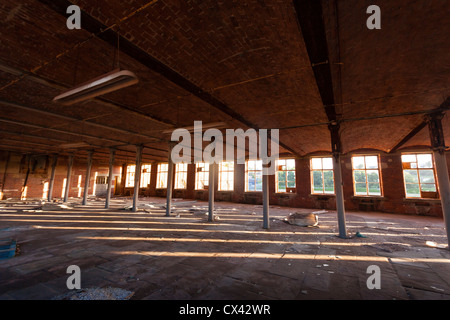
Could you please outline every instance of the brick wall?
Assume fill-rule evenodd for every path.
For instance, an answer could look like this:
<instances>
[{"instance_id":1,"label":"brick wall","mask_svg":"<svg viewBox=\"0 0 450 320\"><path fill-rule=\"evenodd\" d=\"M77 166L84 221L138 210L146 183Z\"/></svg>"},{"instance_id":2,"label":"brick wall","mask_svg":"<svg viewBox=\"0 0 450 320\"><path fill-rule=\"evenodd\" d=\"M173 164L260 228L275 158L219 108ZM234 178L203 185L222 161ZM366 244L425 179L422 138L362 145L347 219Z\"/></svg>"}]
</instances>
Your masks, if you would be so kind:
<instances>
[{"instance_id":1,"label":"brick wall","mask_svg":"<svg viewBox=\"0 0 450 320\"><path fill-rule=\"evenodd\" d=\"M4 152L0 152L0 184L3 190L3 199L13 198L14 199L20 199L27 174L27 165L26 156ZM51 159L49 158L46 172L34 173L30 170L26 184L26 199L43 199L46 195L45 188L50 180L51 172ZM69 197L74 197L83 196L87 166L86 159L78 159L75 157L73 164L69 188ZM63 198L63 193L64 181L67 177L68 158L59 156L55 172L55 177L53 191L53 199ZM108 164L94 161L92 166L89 187L89 195L93 195L95 178L96 174L106 176L108 175ZM115 175L119 176L120 170L120 166L116 166L113 171ZM5 175L5 167L7 170Z\"/></svg>"},{"instance_id":2,"label":"brick wall","mask_svg":"<svg viewBox=\"0 0 450 320\"><path fill-rule=\"evenodd\" d=\"M416 215L443 216L440 201L433 199L405 199L403 182L401 158L400 154L380 154L380 162L383 197L354 197L353 192L353 187L351 161L351 155L342 156L341 162L344 190L345 206L346 210L371 211ZM296 193L276 193L275 186L275 176L269 176L269 193L271 205L334 210L336 205L334 195L311 195L310 158L296 160ZM26 173L23 169L24 163L23 156L10 153L6 175L4 170L8 159L8 153L2 152L0 156L0 182L3 187L3 198L20 198L25 179ZM218 191L218 174L215 178L215 200L262 205L262 192L245 192L245 165L236 164L234 172L234 191ZM194 199L208 201L208 190L195 190L195 164L189 164L188 169L187 189L173 191L173 198ZM73 166L69 193L70 197L82 196L85 181L86 165L86 160L75 158ZM46 174L30 174L27 183L27 199L42 198L44 194L44 184L50 180L51 166L50 163ZM62 198L63 183L67 173L67 158L60 157L57 164L53 194L54 198ZM124 195L133 195L134 189L124 187L126 171L126 164L115 163L114 173L117 177L117 182L115 194ZM156 189L156 180L157 164L153 163L150 183L149 187L140 190L140 195L166 197L166 189ZM94 161L90 181L89 194L93 194L95 174L107 176L108 172L108 164ZM447 154L447 162L450 170L450 154ZM81 174L80 184L78 178Z\"/></svg>"}]
</instances>

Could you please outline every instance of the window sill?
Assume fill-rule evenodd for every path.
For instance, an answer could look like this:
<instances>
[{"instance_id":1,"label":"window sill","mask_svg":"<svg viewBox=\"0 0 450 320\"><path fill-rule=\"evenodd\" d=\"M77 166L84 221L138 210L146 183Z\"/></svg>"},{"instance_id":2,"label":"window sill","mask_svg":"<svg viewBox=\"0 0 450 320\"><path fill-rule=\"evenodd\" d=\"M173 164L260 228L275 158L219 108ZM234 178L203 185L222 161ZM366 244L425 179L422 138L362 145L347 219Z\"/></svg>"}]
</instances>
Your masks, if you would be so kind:
<instances>
[{"instance_id":1,"label":"window sill","mask_svg":"<svg viewBox=\"0 0 450 320\"><path fill-rule=\"evenodd\" d=\"M406 202L433 202L440 203L441 201L440 199L432 198L403 198L403 201Z\"/></svg>"},{"instance_id":2,"label":"window sill","mask_svg":"<svg viewBox=\"0 0 450 320\"><path fill-rule=\"evenodd\" d=\"M316 193L311 193L313 194L309 194L309 196L314 197L336 197L336 195L334 194L325 194L327 193L322 194Z\"/></svg>"},{"instance_id":3,"label":"window sill","mask_svg":"<svg viewBox=\"0 0 450 320\"><path fill-rule=\"evenodd\" d=\"M383 196L379 196L371 195L367 196L357 195L358 196L354 195L350 198L355 199L371 199L380 200L384 200L387 199Z\"/></svg>"}]
</instances>

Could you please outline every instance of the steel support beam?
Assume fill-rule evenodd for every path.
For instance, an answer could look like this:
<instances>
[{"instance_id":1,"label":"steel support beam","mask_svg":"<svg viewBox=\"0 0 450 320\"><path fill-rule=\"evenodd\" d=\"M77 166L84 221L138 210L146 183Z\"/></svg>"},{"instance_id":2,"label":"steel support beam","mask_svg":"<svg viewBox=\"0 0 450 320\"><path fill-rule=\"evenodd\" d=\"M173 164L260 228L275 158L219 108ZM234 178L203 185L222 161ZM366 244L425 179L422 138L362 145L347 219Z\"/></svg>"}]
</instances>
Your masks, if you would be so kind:
<instances>
[{"instance_id":1,"label":"steel support beam","mask_svg":"<svg viewBox=\"0 0 450 320\"><path fill-rule=\"evenodd\" d=\"M107 186L107 190L105 203L105 207L107 210L110 206L110 202L112 185L112 181L114 176L113 173L113 169L115 158L115 152L116 152L114 148L111 148L110 151L109 170L108 181Z\"/></svg>"},{"instance_id":2,"label":"steel support beam","mask_svg":"<svg viewBox=\"0 0 450 320\"><path fill-rule=\"evenodd\" d=\"M211 163L209 164L208 195L209 193L208 202L208 221L210 222L214 221L215 201L214 197L215 195L215 180L217 164L215 163Z\"/></svg>"},{"instance_id":3,"label":"steel support beam","mask_svg":"<svg viewBox=\"0 0 450 320\"><path fill-rule=\"evenodd\" d=\"M340 159L341 153L341 146L339 132L339 125L336 124L328 126L331 134L331 141L333 156L333 167L335 188L336 202L336 206L338 223L339 233L339 237L344 239L348 237L346 224L345 209L343 187L342 172Z\"/></svg>"},{"instance_id":4,"label":"steel support beam","mask_svg":"<svg viewBox=\"0 0 450 320\"><path fill-rule=\"evenodd\" d=\"M72 169L73 165L74 156L72 155L70 155L68 161L67 175L66 180L66 184L65 188L64 197L63 201L66 202L68 201L70 186Z\"/></svg>"},{"instance_id":5,"label":"steel support beam","mask_svg":"<svg viewBox=\"0 0 450 320\"><path fill-rule=\"evenodd\" d=\"M263 203L263 227L264 229L268 229L270 228L269 215L269 175L263 173L262 179Z\"/></svg>"},{"instance_id":6,"label":"steel support beam","mask_svg":"<svg viewBox=\"0 0 450 320\"><path fill-rule=\"evenodd\" d=\"M53 194L55 175L58 158L58 155L53 155L52 160L52 166L48 192L47 199L50 203L51 202L53 198Z\"/></svg>"},{"instance_id":7,"label":"steel support beam","mask_svg":"<svg viewBox=\"0 0 450 320\"><path fill-rule=\"evenodd\" d=\"M87 166L85 178L84 194L83 195L82 205L86 205L87 203L88 192L89 188L91 171L93 158L93 151L88 152Z\"/></svg>"},{"instance_id":8,"label":"steel support beam","mask_svg":"<svg viewBox=\"0 0 450 320\"><path fill-rule=\"evenodd\" d=\"M167 197L166 202L166 217L169 217L171 213L172 196L173 192L174 170L174 166L175 166L172 159L172 155L173 143L169 143L168 167L167 183L166 196Z\"/></svg>"},{"instance_id":9,"label":"steel support beam","mask_svg":"<svg viewBox=\"0 0 450 320\"><path fill-rule=\"evenodd\" d=\"M450 250L450 185L448 169L445 152L446 147L442 125L442 119L445 113L439 112L427 115L427 123L428 123L431 145L433 149L435 166L438 183L441 203L447 236L448 248Z\"/></svg>"},{"instance_id":10,"label":"steel support beam","mask_svg":"<svg viewBox=\"0 0 450 320\"><path fill-rule=\"evenodd\" d=\"M132 211L137 213L138 209L138 202L140 185L141 173L142 159L142 155L143 147L144 146L140 145L136 147L136 157L135 178L134 190L133 199L133 204Z\"/></svg>"}]
</instances>

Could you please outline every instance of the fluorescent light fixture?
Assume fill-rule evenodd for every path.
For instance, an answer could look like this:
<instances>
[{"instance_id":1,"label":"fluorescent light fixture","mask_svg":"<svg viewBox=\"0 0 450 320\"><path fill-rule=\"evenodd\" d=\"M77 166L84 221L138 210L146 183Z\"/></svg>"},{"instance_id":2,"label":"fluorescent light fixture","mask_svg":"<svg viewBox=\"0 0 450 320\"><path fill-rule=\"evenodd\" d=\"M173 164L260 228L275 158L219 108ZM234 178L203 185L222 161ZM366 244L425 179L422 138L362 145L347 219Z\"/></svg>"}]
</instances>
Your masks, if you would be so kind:
<instances>
[{"instance_id":1,"label":"fluorescent light fixture","mask_svg":"<svg viewBox=\"0 0 450 320\"><path fill-rule=\"evenodd\" d=\"M98 77L82 84L63 93L54 98L53 101L61 103L65 105L69 105L86 100L111 92L133 85L139 82L135 74L132 71L116 69L116 70Z\"/></svg>"}]
</instances>

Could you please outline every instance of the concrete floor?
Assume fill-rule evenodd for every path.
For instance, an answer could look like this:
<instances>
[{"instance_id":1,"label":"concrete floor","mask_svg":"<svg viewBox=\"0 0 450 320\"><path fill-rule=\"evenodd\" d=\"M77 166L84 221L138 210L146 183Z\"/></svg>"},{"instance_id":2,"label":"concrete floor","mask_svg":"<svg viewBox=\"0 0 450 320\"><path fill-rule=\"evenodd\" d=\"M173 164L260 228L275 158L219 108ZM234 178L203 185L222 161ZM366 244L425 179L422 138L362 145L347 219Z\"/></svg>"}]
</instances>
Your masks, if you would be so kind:
<instances>
[{"instance_id":1,"label":"concrete floor","mask_svg":"<svg viewBox=\"0 0 450 320\"><path fill-rule=\"evenodd\" d=\"M103 201L92 198L87 207L82 207L79 199L71 199L73 208L56 210L36 210L37 203L0 202L0 239L17 238L20 251L16 257L0 261L0 299L51 299L69 292L65 283L69 276L66 272L68 265L78 265L81 269L81 288L100 287L116 287L134 292L132 299L192 299L199 300L220 299L272 299L450 299L450 250L430 246L429 240L440 246L446 246L447 241L442 219L416 216L405 216L368 212L347 212L347 227L352 235L358 231L368 238L341 239L337 237L336 213L332 211L318 213L320 226L308 228L290 225L281 220L290 213L297 211L310 212L315 210L271 206L271 230L262 229L261 206L220 202L216 204L219 220L209 223L204 213L207 203L203 202L188 203L185 210L178 210L171 218L164 217L164 209L157 207L166 200L159 198L144 198L140 204L143 209L136 213L122 209L132 201L124 198L112 200L112 209L105 210ZM370 265L378 265L381 271L381 289L368 290L366 283L368 278L367 269Z\"/></svg>"}]
</instances>

